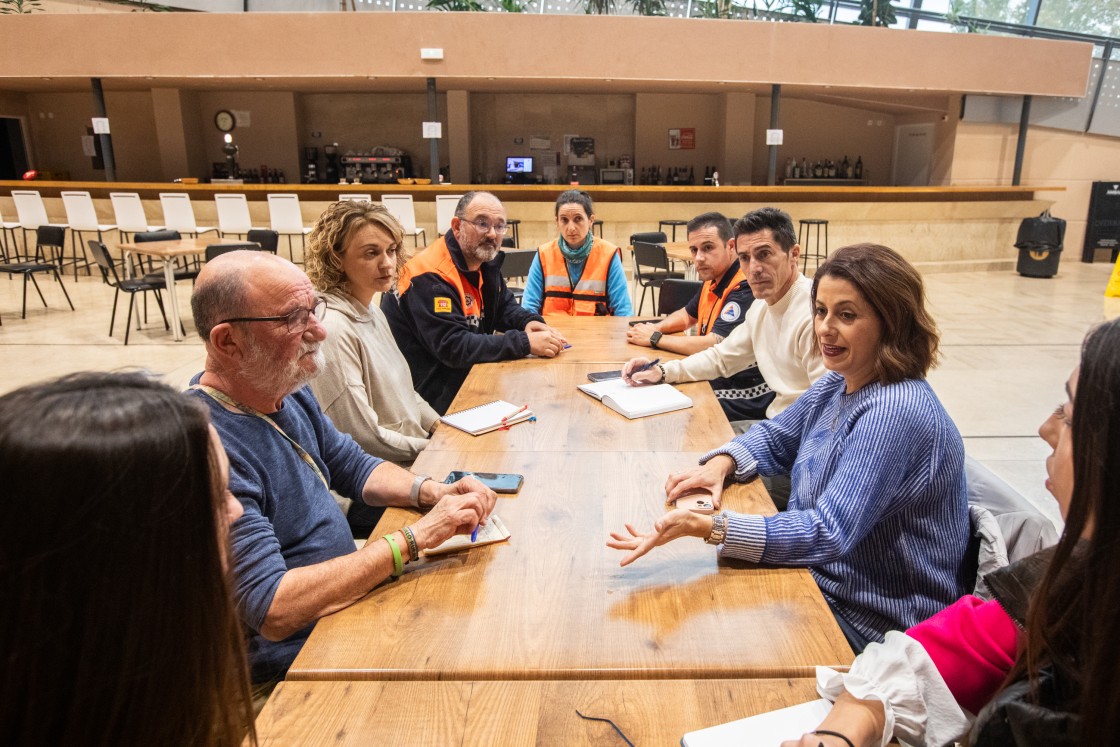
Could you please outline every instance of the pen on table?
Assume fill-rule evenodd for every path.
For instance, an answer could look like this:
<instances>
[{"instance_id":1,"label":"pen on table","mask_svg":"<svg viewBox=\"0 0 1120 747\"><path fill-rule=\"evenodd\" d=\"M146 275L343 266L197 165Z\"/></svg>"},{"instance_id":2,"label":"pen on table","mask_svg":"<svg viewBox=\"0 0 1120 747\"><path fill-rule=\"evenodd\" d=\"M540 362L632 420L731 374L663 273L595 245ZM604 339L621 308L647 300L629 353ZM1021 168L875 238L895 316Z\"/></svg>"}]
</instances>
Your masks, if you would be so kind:
<instances>
[{"instance_id":1,"label":"pen on table","mask_svg":"<svg viewBox=\"0 0 1120 747\"><path fill-rule=\"evenodd\" d=\"M502 417L500 422L504 424L511 418L515 416L528 409L529 406L526 404Z\"/></svg>"},{"instance_id":2,"label":"pen on table","mask_svg":"<svg viewBox=\"0 0 1120 747\"><path fill-rule=\"evenodd\" d=\"M475 529L472 531L471 538L471 542L473 543L477 541L477 537L480 525L476 525Z\"/></svg>"}]
</instances>

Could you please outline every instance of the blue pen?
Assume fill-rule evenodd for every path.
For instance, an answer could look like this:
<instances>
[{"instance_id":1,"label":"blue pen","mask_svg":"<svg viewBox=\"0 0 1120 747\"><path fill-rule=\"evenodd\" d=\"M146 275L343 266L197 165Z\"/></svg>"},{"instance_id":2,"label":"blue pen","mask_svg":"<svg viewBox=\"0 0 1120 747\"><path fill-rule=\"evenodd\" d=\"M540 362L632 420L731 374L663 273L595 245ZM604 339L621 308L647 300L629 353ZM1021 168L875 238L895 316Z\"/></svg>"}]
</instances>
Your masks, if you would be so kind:
<instances>
[{"instance_id":1,"label":"blue pen","mask_svg":"<svg viewBox=\"0 0 1120 747\"><path fill-rule=\"evenodd\" d=\"M646 371L651 369L659 364L660 360L661 359L657 358L631 371L631 376L635 373Z\"/></svg>"},{"instance_id":2,"label":"blue pen","mask_svg":"<svg viewBox=\"0 0 1120 747\"><path fill-rule=\"evenodd\" d=\"M471 542L473 543L477 541L477 537L479 528L480 525L476 525L475 529L472 531L471 538Z\"/></svg>"}]
</instances>

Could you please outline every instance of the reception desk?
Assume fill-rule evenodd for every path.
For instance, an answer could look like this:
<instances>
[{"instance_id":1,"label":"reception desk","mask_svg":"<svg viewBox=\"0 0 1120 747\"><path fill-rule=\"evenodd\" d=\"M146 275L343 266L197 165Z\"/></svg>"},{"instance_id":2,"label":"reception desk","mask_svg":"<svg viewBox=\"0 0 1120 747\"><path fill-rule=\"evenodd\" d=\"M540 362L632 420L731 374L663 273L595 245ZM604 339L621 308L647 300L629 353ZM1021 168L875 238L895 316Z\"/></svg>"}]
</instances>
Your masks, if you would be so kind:
<instances>
[{"instance_id":1,"label":"reception desk","mask_svg":"<svg viewBox=\"0 0 1120 747\"><path fill-rule=\"evenodd\" d=\"M855 242L874 242L894 247L925 272L1012 268L1017 253L1013 245L1020 220L1040 214L1053 203L1047 196L1065 189L1060 187L1004 186L933 187L809 186L586 186L596 203L596 217L604 222L604 238L620 246L628 245L631 233L657 230L659 220L684 220L714 209L733 217L763 205L783 208L795 219L828 219L830 250ZM108 194L115 191L140 193L151 224L162 222L159 192L184 192L191 195L199 224L216 225L215 193L242 193L247 197L254 226L269 226L266 198L271 191L298 194L305 224L311 226L324 207L344 193L370 194L375 201L383 194L409 194L414 198L417 223L433 240L436 226L435 196L458 195L472 188L493 191L506 205L508 218L520 220L519 235L521 248L534 247L555 237L553 202L566 185L400 185L396 184L232 185L139 183L0 181L0 212L6 221L16 219L10 194L13 189L35 189L43 195L51 221L66 222L60 194L67 190L90 191L102 222L115 223Z\"/></svg>"}]
</instances>

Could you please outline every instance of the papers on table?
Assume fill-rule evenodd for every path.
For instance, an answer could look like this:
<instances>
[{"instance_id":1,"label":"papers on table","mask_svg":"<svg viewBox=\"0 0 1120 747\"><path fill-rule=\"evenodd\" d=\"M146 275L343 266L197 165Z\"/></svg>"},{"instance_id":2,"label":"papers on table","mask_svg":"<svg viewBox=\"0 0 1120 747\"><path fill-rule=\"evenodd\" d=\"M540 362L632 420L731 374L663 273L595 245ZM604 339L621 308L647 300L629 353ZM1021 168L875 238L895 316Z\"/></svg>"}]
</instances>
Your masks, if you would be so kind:
<instances>
[{"instance_id":1,"label":"papers on table","mask_svg":"<svg viewBox=\"0 0 1120 747\"><path fill-rule=\"evenodd\" d=\"M800 739L801 735L817 728L833 706L827 699L813 701L769 712L685 734L681 740L682 747L778 747L783 741Z\"/></svg>"},{"instance_id":2,"label":"papers on table","mask_svg":"<svg viewBox=\"0 0 1120 747\"><path fill-rule=\"evenodd\" d=\"M527 405L519 406L500 400L453 413L440 417L441 421L458 429L476 436L533 418L533 413Z\"/></svg>"},{"instance_id":3,"label":"papers on table","mask_svg":"<svg viewBox=\"0 0 1120 747\"><path fill-rule=\"evenodd\" d=\"M691 399L669 384L633 387L620 378L589 384L579 385L578 389L600 401L605 405L628 418L632 419L654 415L692 407L693 403Z\"/></svg>"},{"instance_id":4,"label":"papers on table","mask_svg":"<svg viewBox=\"0 0 1120 747\"><path fill-rule=\"evenodd\" d=\"M491 514L485 525L480 525L476 541L472 542L470 535L455 535L436 547L426 550L422 554L428 556L441 554L507 540L512 535L496 514Z\"/></svg>"}]
</instances>

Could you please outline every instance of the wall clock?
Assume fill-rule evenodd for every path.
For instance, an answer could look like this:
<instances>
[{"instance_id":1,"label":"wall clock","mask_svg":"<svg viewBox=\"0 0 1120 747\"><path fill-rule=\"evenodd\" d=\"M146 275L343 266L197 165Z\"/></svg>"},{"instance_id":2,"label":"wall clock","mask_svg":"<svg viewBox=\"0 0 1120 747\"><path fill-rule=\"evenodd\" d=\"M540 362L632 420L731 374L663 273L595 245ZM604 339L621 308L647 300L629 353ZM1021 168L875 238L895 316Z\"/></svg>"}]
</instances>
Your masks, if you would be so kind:
<instances>
[{"instance_id":1,"label":"wall clock","mask_svg":"<svg viewBox=\"0 0 1120 747\"><path fill-rule=\"evenodd\" d=\"M236 126L236 121L234 115L228 110L219 110L214 117L215 126L221 131L227 133L232 131Z\"/></svg>"}]
</instances>

